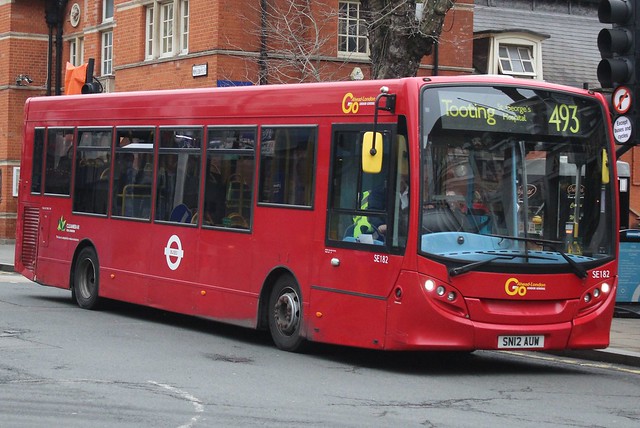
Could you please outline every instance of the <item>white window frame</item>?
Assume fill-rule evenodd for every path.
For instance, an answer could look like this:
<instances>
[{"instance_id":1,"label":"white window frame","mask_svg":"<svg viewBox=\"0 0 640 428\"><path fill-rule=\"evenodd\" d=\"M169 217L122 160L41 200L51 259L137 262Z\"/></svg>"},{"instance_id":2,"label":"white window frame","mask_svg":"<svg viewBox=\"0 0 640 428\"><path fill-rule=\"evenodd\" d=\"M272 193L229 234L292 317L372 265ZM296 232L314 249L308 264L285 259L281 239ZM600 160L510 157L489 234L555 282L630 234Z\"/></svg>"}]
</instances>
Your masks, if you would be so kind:
<instances>
[{"instance_id":1,"label":"white window frame","mask_svg":"<svg viewBox=\"0 0 640 428\"><path fill-rule=\"evenodd\" d=\"M145 40L145 58L149 59L153 58L154 50L155 38L154 38L156 22L155 13L157 9L154 4L152 4L146 8Z\"/></svg>"},{"instance_id":2,"label":"white window frame","mask_svg":"<svg viewBox=\"0 0 640 428\"><path fill-rule=\"evenodd\" d=\"M160 57L173 56L175 47L175 33L174 29L175 25L175 7L174 2L160 3L160 20L158 21L160 29Z\"/></svg>"},{"instance_id":3,"label":"white window frame","mask_svg":"<svg viewBox=\"0 0 640 428\"><path fill-rule=\"evenodd\" d=\"M189 0L155 0L146 6L145 19L145 60L153 60L161 58L167 58L188 53L189 19Z\"/></svg>"},{"instance_id":4,"label":"white window frame","mask_svg":"<svg viewBox=\"0 0 640 428\"><path fill-rule=\"evenodd\" d=\"M361 5L359 0L353 1L347 0L338 2L338 12L337 43L338 55L342 56L368 58L370 53L369 48L369 43L367 35L361 33L362 28L366 32L366 25L364 20L361 16ZM347 7L348 11L354 7L356 11L356 18L351 18L348 12L346 16L342 16L341 11L343 5ZM349 50L349 42L352 37L356 42L355 50ZM362 43L364 43L364 53L359 50ZM350 34L349 29L354 29L356 34ZM341 32L341 27L346 29L346 32ZM346 50L340 48L344 43Z\"/></svg>"},{"instance_id":5,"label":"white window frame","mask_svg":"<svg viewBox=\"0 0 640 428\"><path fill-rule=\"evenodd\" d=\"M520 77L529 76L536 76L533 58L532 51L530 46L516 45L500 44L498 48L498 56L499 66L501 74L512 75ZM526 69L530 67L530 71Z\"/></svg>"},{"instance_id":6,"label":"white window frame","mask_svg":"<svg viewBox=\"0 0 640 428\"><path fill-rule=\"evenodd\" d=\"M101 76L113 75L113 30L102 32L101 39Z\"/></svg>"},{"instance_id":7,"label":"white window frame","mask_svg":"<svg viewBox=\"0 0 640 428\"><path fill-rule=\"evenodd\" d=\"M81 66L84 62L84 38L82 37L71 38L69 45L70 58L69 62L75 66Z\"/></svg>"},{"instance_id":8,"label":"white window frame","mask_svg":"<svg viewBox=\"0 0 640 428\"><path fill-rule=\"evenodd\" d=\"M543 38L531 34L523 33L506 33L493 36L491 44L487 73L492 74L501 74L525 78L531 78L537 80L543 80L542 47L542 42ZM532 65L533 72L523 71L514 71L513 66L511 71L504 69L501 59L505 60L505 57L500 57L500 47L509 47L519 49L526 49L530 56L530 61L524 60ZM509 56L509 62L514 63L522 59Z\"/></svg>"},{"instance_id":9,"label":"white window frame","mask_svg":"<svg viewBox=\"0 0 640 428\"><path fill-rule=\"evenodd\" d=\"M189 15L190 5L188 0L179 2L180 8L180 12L179 16L180 22L180 29L179 33L180 43L180 53L184 54L188 53L189 26Z\"/></svg>"}]
</instances>

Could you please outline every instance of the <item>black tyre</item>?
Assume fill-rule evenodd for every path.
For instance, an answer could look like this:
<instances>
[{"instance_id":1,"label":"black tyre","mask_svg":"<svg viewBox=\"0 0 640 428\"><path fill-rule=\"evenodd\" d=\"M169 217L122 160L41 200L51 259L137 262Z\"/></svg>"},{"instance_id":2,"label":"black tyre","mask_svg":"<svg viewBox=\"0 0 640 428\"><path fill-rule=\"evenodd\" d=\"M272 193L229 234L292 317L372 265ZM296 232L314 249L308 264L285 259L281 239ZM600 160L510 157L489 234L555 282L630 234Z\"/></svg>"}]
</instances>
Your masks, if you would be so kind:
<instances>
[{"instance_id":1,"label":"black tyre","mask_svg":"<svg viewBox=\"0 0 640 428\"><path fill-rule=\"evenodd\" d=\"M76 262L74 271L72 293L73 297L79 306L84 309L95 309L99 302L99 265L97 255L95 251L92 247L85 247L80 252Z\"/></svg>"},{"instance_id":2,"label":"black tyre","mask_svg":"<svg viewBox=\"0 0 640 428\"><path fill-rule=\"evenodd\" d=\"M271 335L276 346L282 350L294 352L302 350L305 340L301 335L301 329L303 318L302 301L298 285L291 275L283 275L276 282L273 288L269 299L268 314L269 327Z\"/></svg>"}]
</instances>

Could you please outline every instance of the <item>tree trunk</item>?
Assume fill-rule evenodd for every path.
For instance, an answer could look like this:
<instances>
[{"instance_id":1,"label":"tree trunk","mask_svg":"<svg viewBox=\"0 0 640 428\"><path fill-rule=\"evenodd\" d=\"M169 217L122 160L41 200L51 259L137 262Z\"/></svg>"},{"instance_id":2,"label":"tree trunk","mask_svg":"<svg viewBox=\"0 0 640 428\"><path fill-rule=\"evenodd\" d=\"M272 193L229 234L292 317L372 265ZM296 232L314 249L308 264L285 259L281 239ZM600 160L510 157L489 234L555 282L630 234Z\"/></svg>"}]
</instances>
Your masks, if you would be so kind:
<instances>
[{"instance_id":1,"label":"tree trunk","mask_svg":"<svg viewBox=\"0 0 640 428\"><path fill-rule=\"evenodd\" d=\"M368 31L369 45L373 79L397 78L416 75L422 58L432 52L434 44L439 38L446 13L454 4L456 0L429 0L424 3L424 8L421 19L416 18L416 0L361 0L362 12L367 23Z\"/></svg>"}]
</instances>

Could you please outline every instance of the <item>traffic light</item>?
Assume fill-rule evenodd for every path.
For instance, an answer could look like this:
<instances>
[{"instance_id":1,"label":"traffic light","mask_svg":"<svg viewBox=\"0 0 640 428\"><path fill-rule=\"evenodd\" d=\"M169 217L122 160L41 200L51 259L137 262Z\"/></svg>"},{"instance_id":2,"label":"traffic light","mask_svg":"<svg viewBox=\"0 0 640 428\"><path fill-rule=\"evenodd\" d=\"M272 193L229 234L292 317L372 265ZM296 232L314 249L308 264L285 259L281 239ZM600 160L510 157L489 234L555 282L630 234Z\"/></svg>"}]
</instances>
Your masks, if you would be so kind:
<instances>
[{"instance_id":1,"label":"traffic light","mask_svg":"<svg viewBox=\"0 0 640 428\"><path fill-rule=\"evenodd\" d=\"M94 78L93 74L94 68L94 58L89 58L86 71L85 84L82 86L81 91L82 94L88 94L99 93L103 92L103 86L98 80Z\"/></svg>"},{"instance_id":2,"label":"traffic light","mask_svg":"<svg viewBox=\"0 0 640 428\"><path fill-rule=\"evenodd\" d=\"M612 88L619 85L633 85L640 82L636 77L637 68L636 54L640 47L640 41L637 41L637 17L636 9L640 4L640 0L601 0L598 11L598 15L600 23L613 24L611 28L605 28L599 32L597 40L602 59L597 67L597 77L603 88Z\"/></svg>"},{"instance_id":3,"label":"traffic light","mask_svg":"<svg viewBox=\"0 0 640 428\"><path fill-rule=\"evenodd\" d=\"M81 91L81 93L84 94L103 93L103 87L99 81L95 80L91 82L87 82L82 86Z\"/></svg>"}]
</instances>

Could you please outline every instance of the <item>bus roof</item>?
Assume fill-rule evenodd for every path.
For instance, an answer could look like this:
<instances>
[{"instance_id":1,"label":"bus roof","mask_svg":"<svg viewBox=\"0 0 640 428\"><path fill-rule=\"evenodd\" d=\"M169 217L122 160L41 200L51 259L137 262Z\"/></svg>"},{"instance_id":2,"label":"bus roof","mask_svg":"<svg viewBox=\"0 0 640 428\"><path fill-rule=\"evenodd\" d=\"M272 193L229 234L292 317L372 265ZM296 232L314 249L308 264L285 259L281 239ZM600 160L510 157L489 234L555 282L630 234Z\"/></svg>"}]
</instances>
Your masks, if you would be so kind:
<instances>
[{"instance_id":1,"label":"bus roof","mask_svg":"<svg viewBox=\"0 0 640 428\"><path fill-rule=\"evenodd\" d=\"M45 122L72 121L77 125L96 125L101 121L107 122L115 118L137 120L148 118L172 120L196 120L214 116L241 118L279 116L295 117L324 116L343 116L354 111L345 110L345 103L359 102L358 116L366 117L374 113L373 104L382 86L388 87L390 93L404 92L416 96L422 86L436 84L486 84L495 83L565 90L586 95L586 90L556 85L527 79L516 79L504 76L469 75L464 76L411 77L399 79L332 82L213 88L159 90L28 98L25 106L25 122Z\"/></svg>"}]
</instances>

